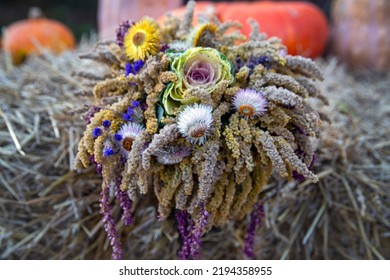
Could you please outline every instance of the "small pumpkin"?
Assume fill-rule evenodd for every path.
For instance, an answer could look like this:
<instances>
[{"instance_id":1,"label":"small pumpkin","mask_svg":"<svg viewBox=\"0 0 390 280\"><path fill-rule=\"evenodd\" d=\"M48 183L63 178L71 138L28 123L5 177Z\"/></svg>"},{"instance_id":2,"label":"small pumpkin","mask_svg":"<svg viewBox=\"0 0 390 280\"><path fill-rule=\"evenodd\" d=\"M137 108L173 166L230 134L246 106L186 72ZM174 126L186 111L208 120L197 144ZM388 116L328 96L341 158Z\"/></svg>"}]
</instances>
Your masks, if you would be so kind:
<instances>
[{"instance_id":1,"label":"small pumpkin","mask_svg":"<svg viewBox=\"0 0 390 280\"><path fill-rule=\"evenodd\" d=\"M356 70L363 69L381 71L390 69L390 0L335 0L332 7L331 14L333 23L332 38L332 51L341 61L345 63L351 68Z\"/></svg>"},{"instance_id":2,"label":"small pumpkin","mask_svg":"<svg viewBox=\"0 0 390 280\"><path fill-rule=\"evenodd\" d=\"M30 10L28 19L19 21L12 24L6 28L3 42L4 50L10 53L15 64L21 63L28 55L41 53L41 47L56 54L63 52L65 50L75 48L75 39L71 31L63 24L55 20L48 19L41 17L41 12L39 8L32 8Z\"/></svg>"},{"instance_id":3,"label":"small pumpkin","mask_svg":"<svg viewBox=\"0 0 390 280\"><path fill-rule=\"evenodd\" d=\"M260 26L260 31L268 34L268 36L275 36L281 38L283 42L287 47L290 54L295 55L300 55L313 58L321 55L324 51L326 46L329 33L328 23L326 17L322 11L313 4L307 2L291 1L274 2L270 1L259 1L255 2L220 2L216 3L208 2L200 2L196 5L203 4L199 7L196 7L195 14L204 11L207 6L214 8L214 15L218 17L222 22L229 20L236 20L243 24L241 32L245 35L249 35L251 31L250 25L247 21L248 18L252 18L258 22ZM184 14L184 8L174 9L172 13L179 16Z\"/></svg>"}]
</instances>

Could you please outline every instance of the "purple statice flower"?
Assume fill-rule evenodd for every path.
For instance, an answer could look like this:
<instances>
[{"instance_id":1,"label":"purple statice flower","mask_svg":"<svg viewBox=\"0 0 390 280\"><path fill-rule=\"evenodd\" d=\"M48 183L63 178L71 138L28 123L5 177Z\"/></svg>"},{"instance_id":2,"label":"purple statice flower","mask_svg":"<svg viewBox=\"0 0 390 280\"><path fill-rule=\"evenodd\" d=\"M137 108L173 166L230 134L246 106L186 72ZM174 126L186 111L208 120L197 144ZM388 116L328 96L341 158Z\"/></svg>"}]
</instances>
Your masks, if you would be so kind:
<instances>
[{"instance_id":1,"label":"purple statice flower","mask_svg":"<svg viewBox=\"0 0 390 280\"><path fill-rule=\"evenodd\" d=\"M247 229L246 235L244 239L244 247L243 252L246 257L250 259L254 259L255 258L254 251L254 244L256 232L257 227L261 224L262 220L264 217L264 208L259 202L254 205L252 212L250 216L250 220L249 225Z\"/></svg>"},{"instance_id":2,"label":"purple statice flower","mask_svg":"<svg viewBox=\"0 0 390 280\"><path fill-rule=\"evenodd\" d=\"M89 109L85 118L86 124L89 124L90 123L92 118L94 117L95 113L99 112L101 110L100 108L95 106L91 106Z\"/></svg>"},{"instance_id":3,"label":"purple statice flower","mask_svg":"<svg viewBox=\"0 0 390 280\"><path fill-rule=\"evenodd\" d=\"M261 55L263 56L255 57L251 56L248 60L249 61L243 61L240 57L236 58L236 67L237 71L244 66L246 66L250 69L250 73L252 73L254 69L257 65L261 64L268 70L272 68L272 59L265 55Z\"/></svg>"},{"instance_id":4,"label":"purple statice flower","mask_svg":"<svg viewBox=\"0 0 390 280\"><path fill-rule=\"evenodd\" d=\"M161 52L165 52L166 51L170 48L169 45L164 43L164 45L163 43L160 49Z\"/></svg>"},{"instance_id":5,"label":"purple statice flower","mask_svg":"<svg viewBox=\"0 0 390 280\"><path fill-rule=\"evenodd\" d=\"M115 195L118 200L123 211L122 218L124 225L128 225L132 224L133 220L133 217L131 211L132 206L132 202L129 197L125 192L120 189L121 182L121 178L117 178L115 184Z\"/></svg>"},{"instance_id":6,"label":"purple statice flower","mask_svg":"<svg viewBox=\"0 0 390 280\"><path fill-rule=\"evenodd\" d=\"M179 234L182 240L182 247L178 254L180 258L180 259L185 260L191 259L191 252L190 245L192 240L191 231L193 226L193 222L191 216L187 211L183 210L178 210L175 215L177 223Z\"/></svg>"},{"instance_id":7,"label":"purple statice flower","mask_svg":"<svg viewBox=\"0 0 390 280\"><path fill-rule=\"evenodd\" d=\"M112 207L109 203L109 187L105 186L101 192L100 207L101 208L100 212L103 216L104 228L107 234L107 237L112 248L112 259L118 260L122 258L122 245L120 241L119 235L116 229L116 225L111 213Z\"/></svg>"},{"instance_id":8,"label":"purple statice flower","mask_svg":"<svg viewBox=\"0 0 390 280\"><path fill-rule=\"evenodd\" d=\"M199 258L200 254L201 246L201 239L203 232L206 227L208 223L209 217L209 213L202 206L202 210L201 210L199 219L196 222L194 228L193 226L192 236L190 244L190 253L191 257L195 259Z\"/></svg>"},{"instance_id":9,"label":"purple statice flower","mask_svg":"<svg viewBox=\"0 0 390 280\"><path fill-rule=\"evenodd\" d=\"M96 127L96 129L95 127L92 133L93 138L97 138L98 136L102 135L102 129L100 127Z\"/></svg>"},{"instance_id":10,"label":"purple statice flower","mask_svg":"<svg viewBox=\"0 0 390 280\"><path fill-rule=\"evenodd\" d=\"M123 21L116 30L116 43L119 45L117 46L123 47L124 38L129 29L132 25L128 20L124 21Z\"/></svg>"},{"instance_id":11,"label":"purple statice flower","mask_svg":"<svg viewBox=\"0 0 390 280\"><path fill-rule=\"evenodd\" d=\"M255 65L257 65L262 64L265 68L270 69L271 69L272 65L272 60L267 56L263 55L259 57L254 59Z\"/></svg>"},{"instance_id":12,"label":"purple statice flower","mask_svg":"<svg viewBox=\"0 0 390 280\"><path fill-rule=\"evenodd\" d=\"M263 55L259 57L250 57L250 58L247 63L247 65L250 69L250 72L253 72L254 69L257 65L262 64L265 68L270 69L271 69L272 65L272 60L267 56Z\"/></svg>"},{"instance_id":13,"label":"purple statice flower","mask_svg":"<svg viewBox=\"0 0 390 280\"><path fill-rule=\"evenodd\" d=\"M237 57L235 61L235 69L237 73L243 66L245 66L245 62L243 61L242 60L240 57Z\"/></svg>"},{"instance_id":14,"label":"purple statice flower","mask_svg":"<svg viewBox=\"0 0 390 280\"><path fill-rule=\"evenodd\" d=\"M102 170L102 166L101 164L96 162L95 159L96 158L92 155L90 155L89 158L90 162L96 166L96 173L101 174Z\"/></svg>"},{"instance_id":15,"label":"purple statice flower","mask_svg":"<svg viewBox=\"0 0 390 280\"><path fill-rule=\"evenodd\" d=\"M102 126L106 128L109 128L111 125L111 121L107 120L105 120L102 122Z\"/></svg>"},{"instance_id":16,"label":"purple statice flower","mask_svg":"<svg viewBox=\"0 0 390 280\"><path fill-rule=\"evenodd\" d=\"M298 182L303 182L305 179L305 175L304 177L301 173L300 175L296 170L293 170L292 175L293 179L297 181Z\"/></svg>"},{"instance_id":17,"label":"purple statice flower","mask_svg":"<svg viewBox=\"0 0 390 280\"><path fill-rule=\"evenodd\" d=\"M183 244L181 249L178 253L179 257L184 260L192 259L196 259L200 257L201 242L201 238L205 228L207 226L209 218L209 213L202 207L200 214L199 219L194 222L191 216L187 211L181 210L176 213L176 219L178 226L178 230Z\"/></svg>"},{"instance_id":18,"label":"purple statice flower","mask_svg":"<svg viewBox=\"0 0 390 280\"><path fill-rule=\"evenodd\" d=\"M142 102L140 105L140 107L142 111L146 111L148 108L148 104L147 106L146 102Z\"/></svg>"}]
</instances>

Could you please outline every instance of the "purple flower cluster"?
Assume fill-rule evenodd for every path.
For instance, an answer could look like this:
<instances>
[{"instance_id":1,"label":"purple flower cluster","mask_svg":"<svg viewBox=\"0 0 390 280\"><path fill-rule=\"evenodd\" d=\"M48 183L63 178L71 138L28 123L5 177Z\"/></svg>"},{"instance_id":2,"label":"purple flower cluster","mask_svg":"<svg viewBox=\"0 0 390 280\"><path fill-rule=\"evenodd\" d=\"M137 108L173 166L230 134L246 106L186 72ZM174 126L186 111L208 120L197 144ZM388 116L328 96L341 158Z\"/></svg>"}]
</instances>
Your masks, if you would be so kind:
<instances>
[{"instance_id":1,"label":"purple flower cluster","mask_svg":"<svg viewBox=\"0 0 390 280\"><path fill-rule=\"evenodd\" d=\"M88 111L86 116L85 117L86 124L89 124L90 123L92 118L94 117L95 113L99 112L101 110L100 108L95 106L91 106Z\"/></svg>"},{"instance_id":2,"label":"purple flower cluster","mask_svg":"<svg viewBox=\"0 0 390 280\"><path fill-rule=\"evenodd\" d=\"M180 235L182 239L183 244L181 249L178 254L182 260L195 259L199 258L200 254L201 244L201 239L203 231L207 225L209 217L209 213L203 208L200 213L200 217L195 223L192 219L190 214L186 211L178 211L176 214L176 219L178 226L178 230Z\"/></svg>"},{"instance_id":3,"label":"purple flower cluster","mask_svg":"<svg viewBox=\"0 0 390 280\"><path fill-rule=\"evenodd\" d=\"M92 155L90 155L89 159L91 163L95 165L96 167L96 173L101 174L102 170L102 166L101 164L96 162L94 156Z\"/></svg>"},{"instance_id":4,"label":"purple flower cluster","mask_svg":"<svg viewBox=\"0 0 390 280\"><path fill-rule=\"evenodd\" d=\"M195 226L193 230L192 237L192 241L190 245L191 252L191 256L193 256L193 258L198 258L200 255L201 243L201 239L203 231L206 227L208 222L209 217L209 213L203 208L200 213L200 218L196 221Z\"/></svg>"},{"instance_id":5,"label":"purple flower cluster","mask_svg":"<svg viewBox=\"0 0 390 280\"><path fill-rule=\"evenodd\" d=\"M121 178L117 178L115 184L115 195L118 200L123 211L122 218L124 225L128 225L132 224L133 220L133 217L131 211L132 206L132 202L127 194L120 189L121 182Z\"/></svg>"},{"instance_id":6,"label":"purple flower cluster","mask_svg":"<svg viewBox=\"0 0 390 280\"><path fill-rule=\"evenodd\" d=\"M106 128L109 128L111 125L111 121L107 120L105 120L102 122L102 126Z\"/></svg>"},{"instance_id":7,"label":"purple flower cluster","mask_svg":"<svg viewBox=\"0 0 390 280\"><path fill-rule=\"evenodd\" d=\"M116 229L116 225L111 212L112 207L109 203L109 187L105 186L101 192L100 207L101 208L100 212L103 216L104 227L108 237L108 239L113 250L112 255L112 259L118 260L122 258L122 245L120 241L119 235Z\"/></svg>"},{"instance_id":8,"label":"purple flower cluster","mask_svg":"<svg viewBox=\"0 0 390 280\"><path fill-rule=\"evenodd\" d=\"M92 134L93 138L97 138L98 136L102 135L102 129L100 127L96 127L92 132Z\"/></svg>"},{"instance_id":9,"label":"purple flower cluster","mask_svg":"<svg viewBox=\"0 0 390 280\"><path fill-rule=\"evenodd\" d=\"M193 222L191 216L187 211L183 210L180 210L176 212L176 219L178 226L178 230L183 244L181 249L178 254L180 258L180 259L184 260L191 259L191 251L190 247L191 241L191 231L193 227Z\"/></svg>"},{"instance_id":10,"label":"purple flower cluster","mask_svg":"<svg viewBox=\"0 0 390 280\"><path fill-rule=\"evenodd\" d=\"M108 157L112 155L114 155L114 151L112 147L108 147L108 148L103 150L103 155L104 157Z\"/></svg>"},{"instance_id":11,"label":"purple flower cluster","mask_svg":"<svg viewBox=\"0 0 390 280\"><path fill-rule=\"evenodd\" d=\"M142 60L138 60L133 63L126 63L125 68L125 76L128 76L130 74L136 75L142 68L144 66L144 62Z\"/></svg>"},{"instance_id":12,"label":"purple flower cluster","mask_svg":"<svg viewBox=\"0 0 390 280\"><path fill-rule=\"evenodd\" d=\"M130 107L129 105L126 112L122 116L123 120L128 121L133 121L135 117L137 118L141 117L139 115L143 113L141 108L140 107L140 102L138 101L133 101ZM121 139L117 140L120 141Z\"/></svg>"},{"instance_id":13,"label":"purple flower cluster","mask_svg":"<svg viewBox=\"0 0 390 280\"><path fill-rule=\"evenodd\" d=\"M268 56L262 55L263 56L255 57L250 57L248 61L243 61L239 58L236 59L236 66L237 72L241 67L246 66L250 69L250 73L252 73L254 69L257 65L261 64L268 69L271 69L272 67L272 61Z\"/></svg>"},{"instance_id":14,"label":"purple flower cluster","mask_svg":"<svg viewBox=\"0 0 390 280\"><path fill-rule=\"evenodd\" d=\"M123 47L124 38L129 29L132 25L128 20L124 21L123 21L116 30L116 43L119 45L117 46Z\"/></svg>"},{"instance_id":15,"label":"purple flower cluster","mask_svg":"<svg viewBox=\"0 0 390 280\"><path fill-rule=\"evenodd\" d=\"M245 238L244 239L244 249L243 251L245 256L250 259L254 259L255 258L254 249L254 244L256 231L257 227L261 224L262 220L264 217L264 208L259 202L254 205L254 207L250 216L250 221Z\"/></svg>"},{"instance_id":16,"label":"purple flower cluster","mask_svg":"<svg viewBox=\"0 0 390 280\"><path fill-rule=\"evenodd\" d=\"M165 44L162 44L160 51L163 52L165 52L170 48L169 45L164 43Z\"/></svg>"}]
</instances>

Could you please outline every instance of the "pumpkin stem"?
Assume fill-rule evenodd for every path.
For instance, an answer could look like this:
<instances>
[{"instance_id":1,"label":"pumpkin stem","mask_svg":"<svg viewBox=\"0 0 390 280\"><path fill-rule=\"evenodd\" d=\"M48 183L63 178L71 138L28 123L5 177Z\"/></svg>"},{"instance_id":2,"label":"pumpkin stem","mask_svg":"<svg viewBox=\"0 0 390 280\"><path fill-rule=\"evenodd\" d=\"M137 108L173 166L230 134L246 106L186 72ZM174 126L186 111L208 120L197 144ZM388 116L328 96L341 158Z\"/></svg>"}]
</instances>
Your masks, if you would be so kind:
<instances>
[{"instance_id":1,"label":"pumpkin stem","mask_svg":"<svg viewBox=\"0 0 390 280\"><path fill-rule=\"evenodd\" d=\"M41 9L42 8L36 7L31 7L29 10L28 14L28 18L31 19L36 19L41 18L43 17L43 13Z\"/></svg>"}]
</instances>

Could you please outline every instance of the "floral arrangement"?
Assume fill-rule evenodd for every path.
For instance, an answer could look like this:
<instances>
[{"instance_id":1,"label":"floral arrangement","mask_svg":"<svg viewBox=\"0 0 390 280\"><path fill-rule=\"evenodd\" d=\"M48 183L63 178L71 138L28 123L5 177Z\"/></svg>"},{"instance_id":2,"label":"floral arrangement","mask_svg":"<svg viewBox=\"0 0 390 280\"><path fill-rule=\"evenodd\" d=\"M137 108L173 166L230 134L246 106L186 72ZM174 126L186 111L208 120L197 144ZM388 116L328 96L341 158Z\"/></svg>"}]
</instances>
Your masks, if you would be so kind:
<instances>
[{"instance_id":1,"label":"floral arrangement","mask_svg":"<svg viewBox=\"0 0 390 280\"><path fill-rule=\"evenodd\" d=\"M202 235L215 226L221 226L229 220L241 220L249 215L250 220L244 251L248 257L253 257L254 234L263 214L260 198L262 190L274 171L286 179L301 178L316 182L317 178L310 170L315 153L314 142L319 136L320 116L308 103L308 98L316 98L325 102L314 81L323 79L321 72L310 59L297 56L290 56L278 38L269 38L260 33L256 23L252 22L252 32L247 39L237 29L238 23L231 22L221 23L215 18L200 17L198 26L192 26L194 4L191 0L183 19L168 17L164 25L158 25L153 19L145 18L137 22L125 21L117 29L117 41L110 46L113 77L100 82L92 90L97 103L88 112L86 130L80 142L75 166L78 170L95 164L102 177L101 208L108 238L113 249L112 258L120 259L122 254L120 242L109 202L111 189L123 210L123 221L126 226L132 222L132 213L142 206L146 195L154 195L159 221L175 216L182 242L179 257L183 259L199 258Z\"/></svg>"}]
</instances>

